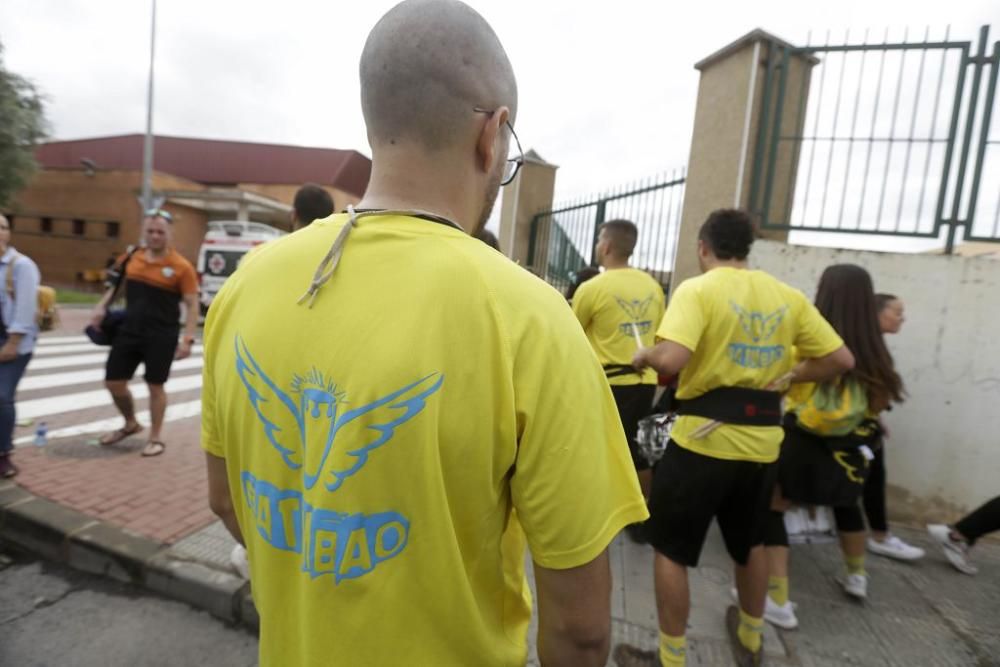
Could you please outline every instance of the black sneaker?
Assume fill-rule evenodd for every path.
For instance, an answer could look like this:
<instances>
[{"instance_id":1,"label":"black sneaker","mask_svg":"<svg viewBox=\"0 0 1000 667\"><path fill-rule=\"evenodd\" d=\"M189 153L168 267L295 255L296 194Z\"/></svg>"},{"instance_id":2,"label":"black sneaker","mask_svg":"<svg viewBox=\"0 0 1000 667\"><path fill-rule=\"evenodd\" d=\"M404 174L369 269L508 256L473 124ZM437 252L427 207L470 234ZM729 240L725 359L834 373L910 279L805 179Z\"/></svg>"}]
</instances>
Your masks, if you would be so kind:
<instances>
[{"instance_id":1,"label":"black sneaker","mask_svg":"<svg viewBox=\"0 0 1000 667\"><path fill-rule=\"evenodd\" d=\"M14 464L9 454L0 456L0 478L11 478L17 475L19 471L17 467Z\"/></svg>"},{"instance_id":2,"label":"black sneaker","mask_svg":"<svg viewBox=\"0 0 1000 667\"><path fill-rule=\"evenodd\" d=\"M654 651L646 651L628 644L620 644L615 647L612 655L612 659L617 667L661 667L657 653Z\"/></svg>"},{"instance_id":3,"label":"black sneaker","mask_svg":"<svg viewBox=\"0 0 1000 667\"><path fill-rule=\"evenodd\" d=\"M726 625L731 643L735 660L738 667L758 667L764 664L764 657L763 646L755 653L746 648L740 640L738 632L741 623L739 607L731 606L727 609L726 616Z\"/></svg>"}]
</instances>

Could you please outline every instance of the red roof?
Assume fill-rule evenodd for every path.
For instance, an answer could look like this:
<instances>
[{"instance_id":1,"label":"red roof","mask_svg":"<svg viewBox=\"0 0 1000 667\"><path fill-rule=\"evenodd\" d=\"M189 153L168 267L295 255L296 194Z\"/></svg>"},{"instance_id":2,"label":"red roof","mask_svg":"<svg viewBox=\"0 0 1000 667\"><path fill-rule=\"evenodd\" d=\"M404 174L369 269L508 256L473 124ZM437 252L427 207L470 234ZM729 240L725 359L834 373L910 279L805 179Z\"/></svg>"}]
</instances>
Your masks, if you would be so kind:
<instances>
[{"instance_id":1,"label":"red roof","mask_svg":"<svg viewBox=\"0 0 1000 667\"><path fill-rule=\"evenodd\" d=\"M240 183L275 184L294 184L312 182L333 187L360 197L367 187L371 169L371 160L354 150L346 150L175 137L155 136L153 169L207 185L234 185ZM82 158L92 160L99 169L142 169L143 134L133 134L98 138L49 142L36 148L36 158L44 168L80 168Z\"/></svg>"}]
</instances>

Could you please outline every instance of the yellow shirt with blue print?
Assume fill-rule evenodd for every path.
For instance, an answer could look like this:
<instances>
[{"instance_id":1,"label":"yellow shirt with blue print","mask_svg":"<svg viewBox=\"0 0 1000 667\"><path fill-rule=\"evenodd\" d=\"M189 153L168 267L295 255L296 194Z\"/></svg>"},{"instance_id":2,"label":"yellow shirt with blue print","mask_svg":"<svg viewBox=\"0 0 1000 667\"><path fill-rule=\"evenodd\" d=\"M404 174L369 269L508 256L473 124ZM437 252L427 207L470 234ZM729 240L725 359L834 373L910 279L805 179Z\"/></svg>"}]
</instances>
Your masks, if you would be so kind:
<instances>
[{"instance_id":1,"label":"yellow shirt with blue print","mask_svg":"<svg viewBox=\"0 0 1000 667\"><path fill-rule=\"evenodd\" d=\"M655 342L655 330L664 313L665 301L663 290L659 283L647 272L632 268L607 270L580 285L573 298L572 307L602 365L630 365L639 345L638 336L644 347L651 347ZM640 373L631 373L609 377L608 382L613 385L657 384L657 374L653 369L648 369Z\"/></svg>"},{"instance_id":2,"label":"yellow shirt with blue print","mask_svg":"<svg viewBox=\"0 0 1000 667\"><path fill-rule=\"evenodd\" d=\"M349 235L340 264L311 307L296 304L347 218L337 214L261 247L229 278L211 306L205 331L202 444L208 453L225 458L233 498L249 554L254 596L261 616L260 657L261 665L524 665L530 605L523 568L526 543L540 566L559 570L583 565L597 557L624 526L647 517L613 398L599 364L561 294L459 229L424 219L396 216L366 216Z\"/></svg>"},{"instance_id":3,"label":"yellow shirt with blue print","mask_svg":"<svg viewBox=\"0 0 1000 667\"><path fill-rule=\"evenodd\" d=\"M677 399L692 399L718 387L739 387L763 389L790 371L795 363L792 346L805 358L823 357L844 345L832 327L802 293L762 271L720 267L681 283L673 293L664 318L657 332L658 338L675 342L691 350L692 356L680 374ZM777 459L783 435L782 427L723 425L700 439L691 435L709 420L695 416L681 416L675 423L670 436L677 444L694 452L715 458L769 463Z\"/></svg>"}]
</instances>

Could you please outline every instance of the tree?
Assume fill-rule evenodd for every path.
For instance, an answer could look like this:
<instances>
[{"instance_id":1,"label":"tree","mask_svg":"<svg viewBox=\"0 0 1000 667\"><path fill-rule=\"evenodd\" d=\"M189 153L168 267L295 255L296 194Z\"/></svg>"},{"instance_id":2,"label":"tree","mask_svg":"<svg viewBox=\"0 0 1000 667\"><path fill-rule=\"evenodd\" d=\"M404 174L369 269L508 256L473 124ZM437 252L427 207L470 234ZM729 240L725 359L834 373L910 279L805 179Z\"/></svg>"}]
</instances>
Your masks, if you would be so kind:
<instances>
[{"instance_id":1,"label":"tree","mask_svg":"<svg viewBox=\"0 0 1000 667\"><path fill-rule=\"evenodd\" d=\"M47 136L47 123L44 116L43 102L40 94L31 82L5 68L3 62L3 47L0 43L0 208L6 207L15 193L25 186L37 169L37 164L34 158L34 147Z\"/></svg>"}]
</instances>

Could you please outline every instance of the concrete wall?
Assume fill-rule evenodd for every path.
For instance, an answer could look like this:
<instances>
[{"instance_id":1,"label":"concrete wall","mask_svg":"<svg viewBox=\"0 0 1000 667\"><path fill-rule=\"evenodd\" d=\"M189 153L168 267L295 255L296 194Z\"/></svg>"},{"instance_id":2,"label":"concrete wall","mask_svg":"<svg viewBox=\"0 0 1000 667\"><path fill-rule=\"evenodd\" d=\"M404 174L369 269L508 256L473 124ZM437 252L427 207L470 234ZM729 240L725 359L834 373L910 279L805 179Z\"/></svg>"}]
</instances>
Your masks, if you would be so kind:
<instances>
[{"instance_id":1,"label":"concrete wall","mask_svg":"<svg viewBox=\"0 0 1000 667\"><path fill-rule=\"evenodd\" d=\"M812 299L821 272L830 264L847 262L861 265L871 273L877 291L896 294L906 303L906 322L900 334L886 338L909 393L909 399L886 416L892 434L887 446L890 517L901 521L954 520L959 514L1000 493L1000 289L1000 262L984 258L880 253L795 246L769 241L758 241L751 254L752 264L801 289Z\"/></svg>"}]
</instances>

